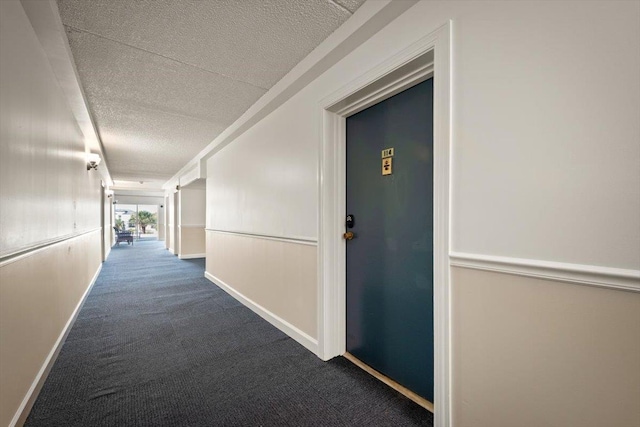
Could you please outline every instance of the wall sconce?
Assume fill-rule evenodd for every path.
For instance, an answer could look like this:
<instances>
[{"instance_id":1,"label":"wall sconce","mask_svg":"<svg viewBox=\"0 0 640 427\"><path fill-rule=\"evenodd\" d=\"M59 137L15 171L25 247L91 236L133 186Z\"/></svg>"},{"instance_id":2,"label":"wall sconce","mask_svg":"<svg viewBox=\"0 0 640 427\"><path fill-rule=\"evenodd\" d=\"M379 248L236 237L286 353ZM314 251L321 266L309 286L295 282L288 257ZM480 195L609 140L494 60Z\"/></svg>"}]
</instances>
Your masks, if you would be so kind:
<instances>
[{"instance_id":1,"label":"wall sconce","mask_svg":"<svg viewBox=\"0 0 640 427\"><path fill-rule=\"evenodd\" d=\"M101 159L99 155L94 153L88 153L87 156L87 170L96 169L98 169L97 168L101 161Z\"/></svg>"}]
</instances>

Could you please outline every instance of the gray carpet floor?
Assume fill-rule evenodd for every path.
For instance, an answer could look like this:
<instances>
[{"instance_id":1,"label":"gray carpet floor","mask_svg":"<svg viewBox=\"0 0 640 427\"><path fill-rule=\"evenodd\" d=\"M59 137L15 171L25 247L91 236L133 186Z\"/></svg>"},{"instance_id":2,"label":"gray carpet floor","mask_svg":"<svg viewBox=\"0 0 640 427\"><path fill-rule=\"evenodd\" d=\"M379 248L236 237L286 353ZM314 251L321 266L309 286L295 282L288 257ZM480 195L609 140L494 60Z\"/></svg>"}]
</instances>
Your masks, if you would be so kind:
<instances>
[{"instance_id":1,"label":"gray carpet floor","mask_svg":"<svg viewBox=\"0 0 640 427\"><path fill-rule=\"evenodd\" d=\"M123 244L114 247L83 307L27 419L26 426L392 426L433 425L432 414L387 387L340 356L325 363L203 277L204 260L179 260L164 249L162 241L139 241L132 246Z\"/></svg>"}]
</instances>

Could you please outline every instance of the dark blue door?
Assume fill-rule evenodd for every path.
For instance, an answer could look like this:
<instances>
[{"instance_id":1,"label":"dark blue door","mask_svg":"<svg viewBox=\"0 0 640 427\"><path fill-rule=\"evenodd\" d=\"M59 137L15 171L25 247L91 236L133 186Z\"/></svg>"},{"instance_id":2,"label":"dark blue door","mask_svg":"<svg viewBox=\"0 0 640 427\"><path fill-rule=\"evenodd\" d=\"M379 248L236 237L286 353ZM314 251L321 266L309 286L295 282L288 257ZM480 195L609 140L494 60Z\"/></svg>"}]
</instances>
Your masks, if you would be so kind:
<instances>
[{"instance_id":1,"label":"dark blue door","mask_svg":"<svg viewBox=\"0 0 640 427\"><path fill-rule=\"evenodd\" d=\"M356 236L347 242L347 351L365 363L433 403L433 105L433 80L430 79L406 90L347 119L347 215L352 215L353 223L348 230ZM383 175L384 163L391 174ZM382 150L393 148L393 156ZM392 159L383 161L384 154Z\"/></svg>"}]
</instances>

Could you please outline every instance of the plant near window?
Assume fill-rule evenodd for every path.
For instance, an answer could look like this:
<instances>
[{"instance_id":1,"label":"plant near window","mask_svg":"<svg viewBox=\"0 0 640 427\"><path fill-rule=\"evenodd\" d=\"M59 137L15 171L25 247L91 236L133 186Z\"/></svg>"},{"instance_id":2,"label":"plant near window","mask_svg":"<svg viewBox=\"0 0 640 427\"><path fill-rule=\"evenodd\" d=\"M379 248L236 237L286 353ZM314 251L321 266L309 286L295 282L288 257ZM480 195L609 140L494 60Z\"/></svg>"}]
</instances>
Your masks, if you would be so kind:
<instances>
[{"instance_id":1,"label":"plant near window","mask_svg":"<svg viewBox=\"0 0 640 427\"><path fill-rule=\"evenodd\" d=\"M150 225L155 225L157 222L157 218L156 214L146 211L139 211L137 214L133 213L130 219L130 222L138 224L141 228L144 235L146 232L146 227Z\"/></svg>"}]
</instances>

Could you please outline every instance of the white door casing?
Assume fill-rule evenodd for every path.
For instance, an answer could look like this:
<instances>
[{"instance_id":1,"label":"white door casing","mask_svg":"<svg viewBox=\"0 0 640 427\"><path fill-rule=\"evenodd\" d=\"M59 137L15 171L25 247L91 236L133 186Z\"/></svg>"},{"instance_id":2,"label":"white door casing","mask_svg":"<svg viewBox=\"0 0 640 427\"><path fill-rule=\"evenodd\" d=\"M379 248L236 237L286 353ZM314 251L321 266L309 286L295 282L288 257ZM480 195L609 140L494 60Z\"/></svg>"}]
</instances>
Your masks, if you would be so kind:
<instances>
[{"instance_id":1,"label":"white door casing","mask_svg":"<svg viewBox=\"0 0 640 427\"><path fill-rule=\"evenodd\" d=\"M345 353L346 321L346 307L345 298L346 280L345 245L342 237L346 207L346 166L345 162L346 142L346 118L430 77L434 78L434 312L434 387L435 427L450 426L450 289L449 285L450 269L449 257L450 237L450 158L452 131L451 98L451 60L452 22L447 23L363 74L319 102L319 114L322 114L319 153L319 182L318 319L318 357L327 360Z\"/></svg>"}]
</instances>

